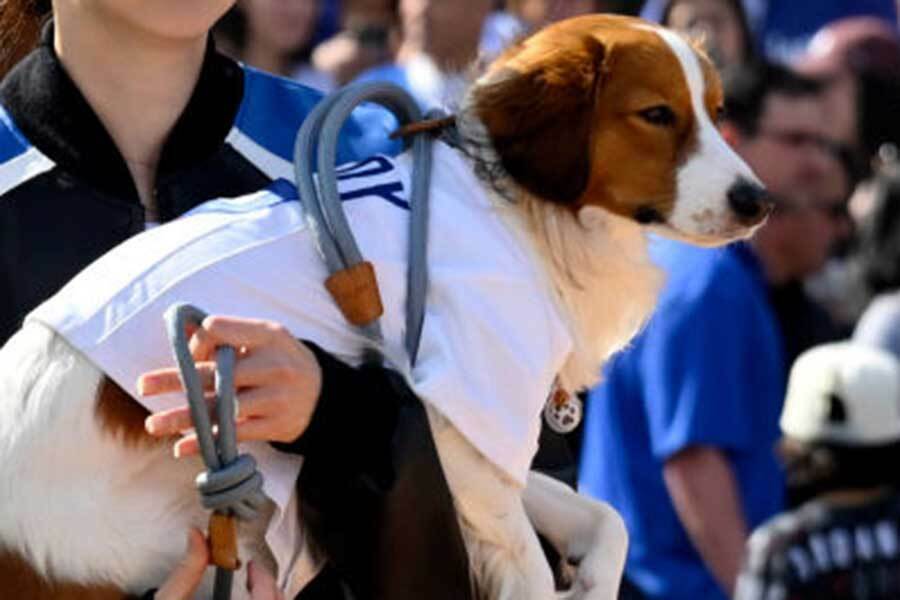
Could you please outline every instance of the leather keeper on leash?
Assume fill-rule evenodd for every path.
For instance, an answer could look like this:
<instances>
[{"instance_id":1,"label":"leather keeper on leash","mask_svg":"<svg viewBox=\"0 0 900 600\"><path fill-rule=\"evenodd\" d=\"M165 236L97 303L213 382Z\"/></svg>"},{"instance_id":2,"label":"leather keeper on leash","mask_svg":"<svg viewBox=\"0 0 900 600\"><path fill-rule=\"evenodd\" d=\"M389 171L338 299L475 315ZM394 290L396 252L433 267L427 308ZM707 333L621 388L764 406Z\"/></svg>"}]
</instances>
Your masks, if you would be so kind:
<instances>
[{"instance_id":1,"label":"leather keeper on leash","mask_svg":"<svg viewBox=\"0 0 900 600\"><path fill-rule=\"evenodd\" d=\"M211 562L214 566L232 571L238 570L242 565L238 555L237 532L237 524L234 516L215 511L211 514L208 526L208 530L210 557Z\"/></svg>"},{"instance_id":2,"label":"leather keeper on leash","mask_svg":"<svg viewBox=\"0 0 900 600\"><path fill-rule=\"evenodd\" d=\"M329 276L325 283L326 288L348 322L356 326L364 326L378 319L384 312L373 265L368 260L335 272Z\"/></svg>"}]
</instances>

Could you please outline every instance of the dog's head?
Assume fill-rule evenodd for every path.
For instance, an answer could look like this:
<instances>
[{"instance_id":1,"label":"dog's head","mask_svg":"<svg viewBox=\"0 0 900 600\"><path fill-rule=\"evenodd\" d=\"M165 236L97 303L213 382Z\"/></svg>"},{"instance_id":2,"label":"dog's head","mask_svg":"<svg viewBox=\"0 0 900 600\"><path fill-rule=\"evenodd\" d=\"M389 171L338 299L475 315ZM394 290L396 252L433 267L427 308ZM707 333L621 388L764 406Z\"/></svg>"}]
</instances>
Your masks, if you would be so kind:
<instances>
[{"instance_id":1,"label":"dog's head","mask_svg":"<svg viewBox=\"0 0 900 600\"><path fill-rule=\"evenodd\" d=\"M537 198L579 209L593 205L650 226L665 235L708 246L747 236L769 213L769 203L758 179L720 136L714 124L723 102L722 82L705 53L670 31L638 19L611 15L590 15L557 23L514 45L491 64L470 91L463 106L480 120L502 168L515 183Z\"/></svg>"}]
</instances>

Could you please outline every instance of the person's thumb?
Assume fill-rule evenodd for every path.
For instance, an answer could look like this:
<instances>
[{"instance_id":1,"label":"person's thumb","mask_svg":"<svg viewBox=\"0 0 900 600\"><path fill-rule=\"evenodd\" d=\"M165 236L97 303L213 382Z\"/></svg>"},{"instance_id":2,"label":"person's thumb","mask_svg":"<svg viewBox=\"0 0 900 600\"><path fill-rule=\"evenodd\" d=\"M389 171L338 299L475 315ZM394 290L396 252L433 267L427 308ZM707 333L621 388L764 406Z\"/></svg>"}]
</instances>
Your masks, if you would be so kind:
<instances>
[{"instance_id":1,"label":"person's thumb","mask_svg":"<svg viewBox=\"0 0 900 600\"><path fill-rule=\"evenodd\" d=\"M206 569L209 563L209 553L205 539L198 529L192 529L188 532L187 543L187 549L184 556L154 596L155 600L191 600L201 582Z\"/></svg>"},{"instance_id":2,"label":"person's thumb","mask_svg":"<svg viewBox=\"0 0 900 600\"><path fill-rule=\"evenodd\" d=\"M253 561L249 561L248 570L247 588L251 593L251 600L284 600L284 596L278 589L275 578L270 573Z\"/></svg>"}]
</instances>

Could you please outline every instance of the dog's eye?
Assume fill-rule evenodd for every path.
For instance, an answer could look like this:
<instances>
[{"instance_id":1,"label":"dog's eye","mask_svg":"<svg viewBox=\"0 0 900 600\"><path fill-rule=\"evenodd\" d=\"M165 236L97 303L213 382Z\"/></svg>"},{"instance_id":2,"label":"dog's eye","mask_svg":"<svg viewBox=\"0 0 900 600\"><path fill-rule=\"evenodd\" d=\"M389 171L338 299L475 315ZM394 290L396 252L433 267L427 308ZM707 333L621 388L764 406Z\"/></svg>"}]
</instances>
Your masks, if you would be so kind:
<instances>
[{"instance_id":1,"label":"dog's eye","mask_svg":"<svg viewBox=\"0 0 900 600\"><path fill-rule=\"evenodd\" d=\"M668 127L674 125L676 121L676 116L673 110L669 107L665 105L658 105L639 111L639 116L647 122L654 125Z\"/></svg>"}]
</instances>

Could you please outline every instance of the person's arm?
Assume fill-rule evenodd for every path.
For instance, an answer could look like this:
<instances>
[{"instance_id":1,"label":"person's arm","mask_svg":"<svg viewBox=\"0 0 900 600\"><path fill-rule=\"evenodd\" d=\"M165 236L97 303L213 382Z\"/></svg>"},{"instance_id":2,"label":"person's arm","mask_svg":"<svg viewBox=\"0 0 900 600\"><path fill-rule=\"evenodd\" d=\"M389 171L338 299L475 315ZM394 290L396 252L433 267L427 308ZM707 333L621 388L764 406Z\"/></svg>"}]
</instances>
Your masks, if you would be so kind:
<instances>
[{"instance_id":1,"label":"person's arm","mask_svg":"<svg viewBox=\"0 0 900 600\"><path fill-rule=\"evenodd\" d=\"M748 531L740 500L738 487L730 464L723 452L712 447L693 446L677 453L666 461L663 470L664 480L678 516L697 550L721 587L729 596L733 593L744 555L744 549Z\"/></svg>"}]
</instances>

